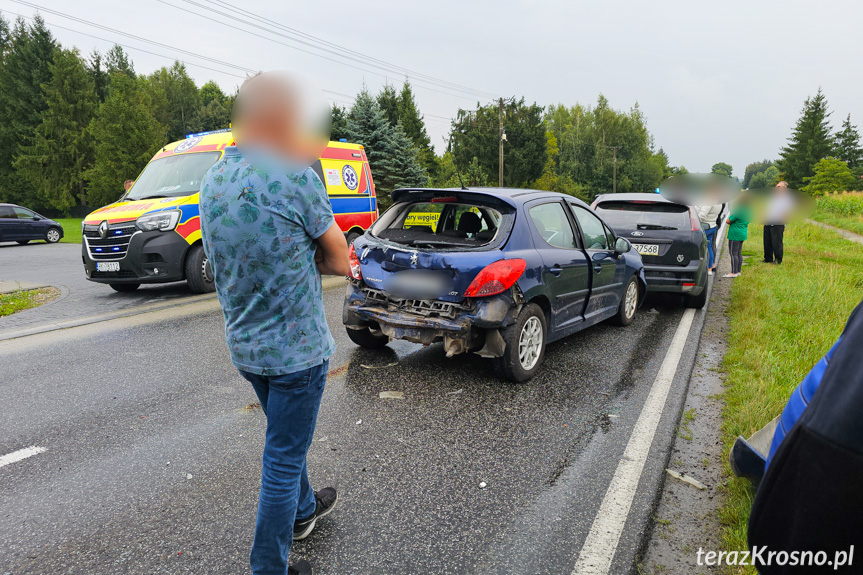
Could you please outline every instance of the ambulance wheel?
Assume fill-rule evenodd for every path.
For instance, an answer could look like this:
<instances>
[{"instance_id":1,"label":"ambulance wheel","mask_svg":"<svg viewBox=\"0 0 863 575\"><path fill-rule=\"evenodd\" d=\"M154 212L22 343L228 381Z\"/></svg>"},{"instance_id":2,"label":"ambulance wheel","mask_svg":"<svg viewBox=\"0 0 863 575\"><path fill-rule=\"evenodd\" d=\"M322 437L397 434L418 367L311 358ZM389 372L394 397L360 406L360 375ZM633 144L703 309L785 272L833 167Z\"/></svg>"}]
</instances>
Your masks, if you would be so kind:
<instances>
[{"instance_id":1,"label":"ambulance wheel","mask_svg":"<svg viewBox=\"0 0 863 575\"><path fill-rule=\"evenodd\" d=\"M356 239L362 235L362 233L354 231L352 231L347 234L347 243L348 247L350 247Z\"/></svg>"},{"instance_id":2,"label":"ambulance wheel","mask_svg":"<svg viewBox=\"0 0 863 575\"><path fill-rule=\"evenodd\" d=\"M128 292L132 292L136 290L141 286L137 283L109 283L110 287L115 291L123 293Z\"/></svg>"},{"instance_id":3,"label":"ambulance wheel","mask_svg":"<svg viewBox=\"0 0 863 575\"><path fill-rule=\"evenodd\" d=\"M198 244L191 247L187 256L185 266L185 274L187 283L192 291L199 294L215 292L215 286L212 268L202 246Z\"/></svg>"}]
</instances>

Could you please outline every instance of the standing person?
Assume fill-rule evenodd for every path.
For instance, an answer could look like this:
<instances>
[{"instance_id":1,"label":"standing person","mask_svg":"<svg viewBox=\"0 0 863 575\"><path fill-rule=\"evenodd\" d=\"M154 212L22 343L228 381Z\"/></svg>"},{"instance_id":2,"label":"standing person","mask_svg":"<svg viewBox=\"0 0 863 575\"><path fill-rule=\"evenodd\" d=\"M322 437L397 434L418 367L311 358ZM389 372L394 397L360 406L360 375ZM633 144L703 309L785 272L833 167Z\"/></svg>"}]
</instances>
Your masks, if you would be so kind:
<instances>
[{"instance_id":1,"label":"standing person","mask_svg":"<svg viewBox=\"0 0 863 575\"><path fill-rule=\"evenodd\" d=\"M743 258L742 257L742 245L748 236L748 227L751 216L748 204L748 197L745 195L741 195L726 222L729 226L727 235L729 242L729 249L732 267L731 273L723 275L726 278L736 278L741 274Z\"/></svg>"},{"instance_id":2,"label":"standing person","mask_svg":"<svg viewBox=\"0 0 863 575\"><path fill-rule=\"evenodd\" d=\"M210 169L202 182L200 197L201 224L205 250L213 269L217 294L224 313L228 348L234 365L255 390L267 419L259 504L250 560L253 575L310 575L312 567L305 561L287 565L291 541L306 538L314 528L317 519L331 512L338 499L333 487L314 491L308 479L306 458L312 439L334 342L327 325L322 296L321 274L349 275L346 238L336 224L324 186L310 166L325 144L325 138L310 138L299 91L280 74L271 72L248 79L239 92L233 121L236 146L226 148L223 158Z\"/></svg>"},{"instance_id":3,"label":"standing person","mask_svg":"<svg viewBox=\"0 0 863 575\"><path fill-rule=\"evenodd\" d=\"M772 263L781 264L784 256L784 236L785 224L793 206L793 201L785 181L779 181L775 187L767 204L763 234L764 263Z\"/></svg>"},{"instance_id":4,"label":"standing person","mask_svg":"<svg viewBox=\"0 0 863 575\"><path fill-rule=\"evenodd\" d=\"M709 272L711 274L715 273L715 240L718 229L718 223L723 207L722 203L717 205L699 206L697 209L698 217L702 224L708 224L709 227L704 232L708 240Z\"/></svg>"}]
</instances>

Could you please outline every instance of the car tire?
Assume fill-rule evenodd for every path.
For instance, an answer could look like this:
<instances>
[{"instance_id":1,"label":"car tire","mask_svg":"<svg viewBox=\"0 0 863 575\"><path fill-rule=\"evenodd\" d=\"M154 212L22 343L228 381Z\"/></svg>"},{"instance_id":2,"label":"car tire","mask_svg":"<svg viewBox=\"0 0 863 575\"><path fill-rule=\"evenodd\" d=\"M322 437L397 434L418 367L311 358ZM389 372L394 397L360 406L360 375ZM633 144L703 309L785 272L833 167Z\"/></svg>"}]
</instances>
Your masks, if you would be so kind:
<instances>
[{"instance_id":1,"label":"car tire","mask_svg":"<svg viewBox=\"0 0 863 575\"><path fill-rule=\"evenodd\" d=\"M354 231L353 231L348 234L346 239L348 247L350 247L356 239L362 235L361 233Z\"/></svg>"},{"instance_id":2,"label":"car tire","mask_svg":"<svg viewBox=\"0 0 863 575\"><path fill-rule=\"evenodd\" d=\"M57 243L61 240L61 233L59 229L55 227L51 227L46 233L45 241L50 244Z\"/></svg>"},{"instance_id":3,"label":"car tire","mask_svg":"<svg viewBox=\"0 0 863 575\"><path fill-rule=\"evenodd\" d=\"M210 293L215 291L215 284L211 267L202 245L198 244L191 247L186 258L185 267L185 275L187 283L193 292L199 294Z\"/></svg>"},{"instance_id":4,"label":"car tire","mask_svg":"<svg viewBox=\"0 0 863 575\"><path fill-rule=\"evenodd\" d=\"M385 346L389 343L389 337L385 335L378 335L373 333L368 327L361 329L354 329L346 328L349 339L354 343L366 349L379 349Z\"/></svg>"},{"instance_id":5,"label":"car tire","mask_svg":"<svg viewBox=\"0 0 863 575\"><path fill-rule=\"evenodd\" d=\"M140 283L109 283L110 287L115 291L123 293L132 292L136 290L140 287Z\"/></svg>"},{"instance_id":6,"label":"car tire","mask_svg":"<svg viewBox=\"0 0 863 575\"><path fill-rule=\"evenodd\" d=\"M535 375L544 358L547 336L547 323L545 314L539 306L533 303L528 303L523 307L514 324L502 330L501 334L505 343L505 348L503 356L494 360L497 367L503 376L512 381L521 383L529 380Z\"/></svg>"},{"instance_id":7,"label":"car tire","mask_svg":"<svg viewBox=\"0 0 863 575\"><path fill-rule=\"evenodd\" d=\"M639 298L638 279L633 275L627 284L617 312L613 317L614 323L621 326L626 326L631 324L635 317L638 308Z\"/></svg>"},{"instance_id":8,"label":"car tire","mask_svg":"<svg viewBox=\"0 0 863 575\"><path fill-rule=\"evenodd\" d=\"M26 245L28 244L30 240L19 240L15 243L17 243L20 245Z\"/></svg>"},{"instance_id":9,"label":"car tire","mask_svg":"<svg viewBox=\"0 0 863 575\"><path fill-rule=\"evenodd\" d=\"M685 307L689 308L698 309L702 309L706 305L708 292L708 287L706 282L700 294L696 296L690 295L684 295L684 303Z\"/></svg>"}]
</instances>

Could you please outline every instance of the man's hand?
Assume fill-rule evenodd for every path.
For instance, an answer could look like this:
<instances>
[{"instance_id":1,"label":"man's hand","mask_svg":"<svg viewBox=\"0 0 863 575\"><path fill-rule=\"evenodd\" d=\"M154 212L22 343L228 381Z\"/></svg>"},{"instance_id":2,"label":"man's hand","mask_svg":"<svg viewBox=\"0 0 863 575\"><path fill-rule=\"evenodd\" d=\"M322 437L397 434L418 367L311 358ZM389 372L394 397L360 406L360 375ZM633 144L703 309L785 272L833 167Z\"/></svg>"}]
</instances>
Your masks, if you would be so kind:
<instances>
[{"instance_id":1,"label":"man's hand","mask_svg":"<svg viewBox=\"0 0 863 575\"><path fill-rule=\"evenodd\" d=\"M324 275L337 275L346 276L350 274L350 270L348 258L348 247L344 234L335 223L317 239L317 250L315 256L315 262L320 273Z\"/></svg>"}]
</instances>

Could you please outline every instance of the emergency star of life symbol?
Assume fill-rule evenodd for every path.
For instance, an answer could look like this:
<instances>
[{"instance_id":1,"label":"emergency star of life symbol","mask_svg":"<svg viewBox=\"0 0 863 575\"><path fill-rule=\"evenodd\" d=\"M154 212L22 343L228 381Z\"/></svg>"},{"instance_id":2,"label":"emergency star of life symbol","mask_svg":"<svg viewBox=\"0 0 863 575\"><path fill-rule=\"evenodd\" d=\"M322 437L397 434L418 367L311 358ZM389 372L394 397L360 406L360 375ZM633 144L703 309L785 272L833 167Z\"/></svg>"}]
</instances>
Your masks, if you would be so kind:
<instances>
[{"instance_id":1,"label":"emergency star of life symbol","mask_svg":"<svg viewBox=\"0 0 863 575\"><path fill-rule=\"evenodd\" d=\"M356 172L353 167L349 165L344 165L342 172L342 178L346 187L351 190L356 190L358 186L358 177Z\"/></svg>"}]
</instances>

